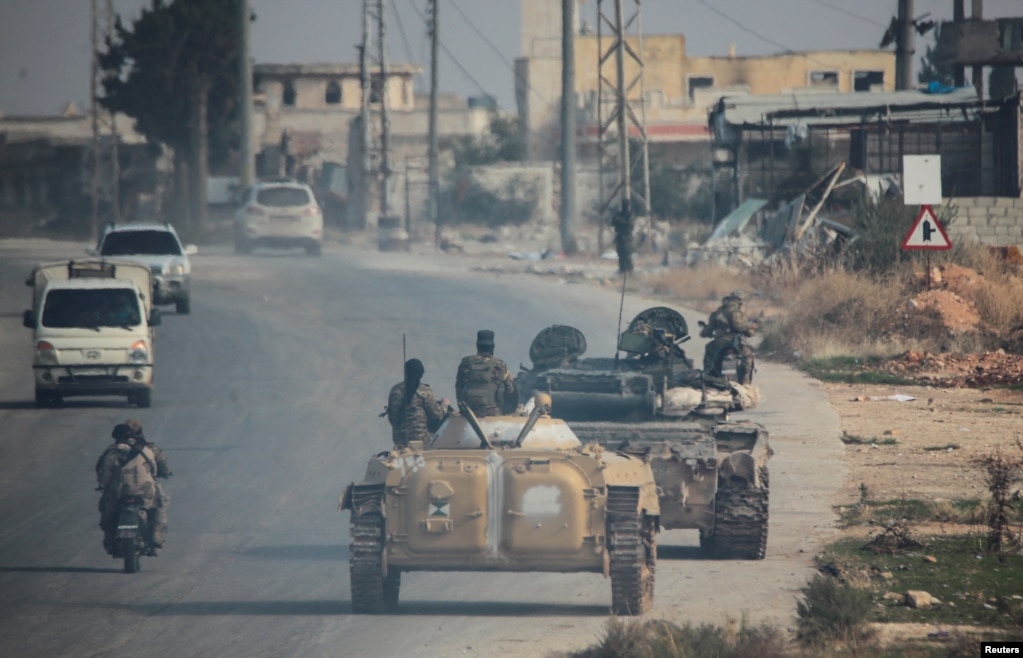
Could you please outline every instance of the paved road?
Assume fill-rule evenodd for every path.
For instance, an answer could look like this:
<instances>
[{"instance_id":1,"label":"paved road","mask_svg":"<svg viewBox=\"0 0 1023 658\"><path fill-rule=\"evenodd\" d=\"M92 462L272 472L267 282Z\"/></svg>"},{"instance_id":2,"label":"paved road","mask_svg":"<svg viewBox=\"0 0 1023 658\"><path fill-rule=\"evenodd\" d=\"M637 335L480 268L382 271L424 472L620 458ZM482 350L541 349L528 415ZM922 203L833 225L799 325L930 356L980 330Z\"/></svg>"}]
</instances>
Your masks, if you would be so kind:
<instances>
[{"instance_id":1,"label":"paved road","mask_svg":"<svg viewBox=\"0 0 1023 658\"><path fill-rule=\"evenodd\" d=\"M594 574L409 574L403 579L401 612L393 617L351 615L348 576L348 514L335 510L341 488L361 476L367 457L390 446L387 422L379 417L390 385L401 378L403 333L408 355L424 360L427 380L441 396L452 397L457 359L473 350L477 328L497 331L497 352L514 369L528 358L529 343L538 330L551 324L572 324L585 331L591 355L612 354L618 311L618 295L596 287L468 272L459 257L377 254L351 247L333 247L318 260L293 253L258 253L243 259L215 246L194 257L193 314L177 317L169 306L156 341L156 387L152 409L132 409L116 398L72 399L61 409L36 410L32 403L29 330L21 328L21 312L30 302L24 278L35 261L82 255L83 244L20 240L0 241L0 593L0 646L5 656L394 655L417 656L539 656L592 644L609 616L610 582ZM811 557L833 525L829 501L844 477L837 419L820 387L789 369L765 364L758 375L766 400L751 416L769 428L775 453L771 466L771 525L767 560L754 562L696 560L695 532L677 531L662 534L654 615L679 622L719 622L730 616L791 623L795 593L812 574ZM143 558L141 573L128 576L102 551L93 468L114 424L134 415L167 453L176 476L166 484L172 499L167 547L158 558ZM649 302L631 298L625 304L626 321Z\"/></svg>"}]
</instances>

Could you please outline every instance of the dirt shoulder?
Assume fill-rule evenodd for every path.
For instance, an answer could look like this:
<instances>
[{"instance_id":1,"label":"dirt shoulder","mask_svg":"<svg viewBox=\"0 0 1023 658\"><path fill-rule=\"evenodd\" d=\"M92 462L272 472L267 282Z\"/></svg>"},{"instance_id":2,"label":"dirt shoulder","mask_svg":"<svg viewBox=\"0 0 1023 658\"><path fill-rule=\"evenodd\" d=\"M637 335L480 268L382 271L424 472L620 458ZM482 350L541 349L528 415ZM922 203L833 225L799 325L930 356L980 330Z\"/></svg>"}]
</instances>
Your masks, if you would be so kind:
<instances>
[{"instance_id":1,"label":"dirt shoulder","mask_svg":"<svg viewBox=\"0 0 1023 658\"><path fill-rule=\"evenodd\" d=\"M1003 388L955 388L928 386L869 386L828 383L825 387L838 417L846 442L845 457L850 470L835 504L850 504L860 499L863 484L871 500L917 499L950 501L960 499L985 497L987 492L980 460L998 450L1014 451L1016 441L1023 436L1023 391Z\"/></svg>"}]
</instances>

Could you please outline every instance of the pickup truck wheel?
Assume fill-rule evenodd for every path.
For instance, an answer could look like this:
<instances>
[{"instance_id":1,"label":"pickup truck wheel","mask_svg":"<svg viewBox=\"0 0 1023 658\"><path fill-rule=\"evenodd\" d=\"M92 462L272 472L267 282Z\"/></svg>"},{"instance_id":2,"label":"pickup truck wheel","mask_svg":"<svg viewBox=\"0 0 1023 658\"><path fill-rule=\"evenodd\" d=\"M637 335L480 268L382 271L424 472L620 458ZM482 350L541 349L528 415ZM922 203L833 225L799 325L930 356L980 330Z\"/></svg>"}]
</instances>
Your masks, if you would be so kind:
<instances>
[{"instance_id":1,"label":"pickup truck wheel","mask_svg":"<svg viewBox=\"0 0 1023 658\"><path fill-rule=\"evenodd\" d=\"M190 313L190 295L186 295L176 300L175 305L175 309L177 314L181 315Z\"/></svg>"},{"instance_id":2,"label":"pickup truck wheel","mask_svg":"<svg viewBox=\"0 0 1023 658\"><path fill-rule=\"evenodd\" d=\"M35 392L35 406L38 408L44 408L52 406L55 406L55 400L54 395L47 391L37 390Z\"/></svg>"}]
</instances>

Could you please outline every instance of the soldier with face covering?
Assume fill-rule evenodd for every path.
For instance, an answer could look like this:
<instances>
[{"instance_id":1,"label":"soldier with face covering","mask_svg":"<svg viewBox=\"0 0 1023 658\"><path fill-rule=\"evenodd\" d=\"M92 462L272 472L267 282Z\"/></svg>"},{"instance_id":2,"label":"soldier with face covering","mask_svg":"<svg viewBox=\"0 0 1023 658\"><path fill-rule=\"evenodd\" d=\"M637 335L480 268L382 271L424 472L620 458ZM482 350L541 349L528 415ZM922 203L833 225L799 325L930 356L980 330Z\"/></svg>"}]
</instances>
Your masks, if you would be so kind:
<instances>
[{"instance_id":1,"label":"soldier with face covering","mask_svg":"<svg viewBox=\"0 0 1023 658\"><path fill-rule=\"evenodd\" d=\"M387 408L385 413L392 428L392 437L395 447L407 447L410 441L426 441L442 422L446 416L447 398L437 402L430 386L421 381L426 369L419 359L408 359L404 365L405 379L392 387L389 395Z\"/></svg>"}]
</instances>

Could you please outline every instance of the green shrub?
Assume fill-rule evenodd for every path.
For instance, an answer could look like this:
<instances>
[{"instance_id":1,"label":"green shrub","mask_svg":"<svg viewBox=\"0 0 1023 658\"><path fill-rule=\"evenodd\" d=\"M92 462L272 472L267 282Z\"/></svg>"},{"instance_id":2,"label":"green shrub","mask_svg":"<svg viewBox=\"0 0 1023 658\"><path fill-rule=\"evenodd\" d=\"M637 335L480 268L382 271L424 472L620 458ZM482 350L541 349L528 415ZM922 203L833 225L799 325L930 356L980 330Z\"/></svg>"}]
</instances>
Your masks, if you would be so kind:
<instances>
[{"instance_id":1,"label":"green shrub","mask_svg":"<svg viewBox=\"0 0 1023 658\"><path fill-rule=\"evenodd\" d=\"M614 618L607 623L603 636L597 645L571 654L571 658L747 658L754 655L760 658L783 658L790 655L784 631L766 624L751 626L745 619L737 625L719 626L708 624L679 626L663 620L624 621Z\"/></svg>"},{"instance_id":2,"label":"green shrub","mask_svg":"<svg viewBox=\"0 0 1023 658\"><path fill-rule=\"evenodd\" d=\"M867 623L872 607L870 592L817 574L801 591L803 598L797 602L797 638L806 645L822 645L837 641L859 646L869 641L873 634Z\"/></svg>"}]
</instances>

